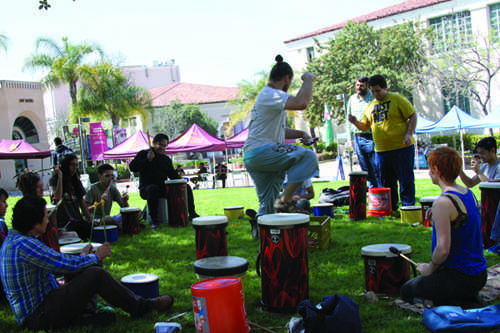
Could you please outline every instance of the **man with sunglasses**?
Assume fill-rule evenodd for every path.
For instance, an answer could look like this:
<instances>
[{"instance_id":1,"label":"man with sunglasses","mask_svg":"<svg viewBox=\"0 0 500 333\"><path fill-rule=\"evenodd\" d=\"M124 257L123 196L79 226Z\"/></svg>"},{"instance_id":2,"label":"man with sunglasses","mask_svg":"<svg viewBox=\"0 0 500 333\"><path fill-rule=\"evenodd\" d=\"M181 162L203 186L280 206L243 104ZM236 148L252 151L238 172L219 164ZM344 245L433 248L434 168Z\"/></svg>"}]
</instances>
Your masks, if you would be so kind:
<instances>
[{"instance_id":1,"label":"man with sunglasses","mask_svg":"<svg viewBox=\"0 0 500 333\"><path fill-rule=\"evenodd\" d=\"M121 214L111 217L110 214L113 202L117 202L120 207L129 207L128 203L129 197L127 193L121 194L113 182L114 178L114 168L108 164L104 164L99 166L97 170L98 174L99 182L94 183L86 194L85 197L85 201L89 206L89 211L94 210L94 203L98 202L94 217L96 219L102 220L102 210L101 201L104 200L105 225L116 225L120 232L122 228L121 223Z\"/></svg>"},{"instance_id":2,"label":"man with sunglasses","mask_svg":"<svg viewBox=\"0 0 500 333\"><path fill-rule=\"evenodd\" d=\"M132 172L140 172L139 190L141 198L147 201L149 213L152 219L152 229L159 228L159 215L158 217L159 205L158 198L166 198L165 184L165 180L182 179L176 171L170 158L164 153L169 142L169 138L166 134L160 133L153 138L153 146L149 149L142 150L137 153L134 159L130 162L129 167ZM195 211L193 195L191 187L187 184L187 201L189 218L192 219L199 216Z\"/></svg>"}]
</instances>

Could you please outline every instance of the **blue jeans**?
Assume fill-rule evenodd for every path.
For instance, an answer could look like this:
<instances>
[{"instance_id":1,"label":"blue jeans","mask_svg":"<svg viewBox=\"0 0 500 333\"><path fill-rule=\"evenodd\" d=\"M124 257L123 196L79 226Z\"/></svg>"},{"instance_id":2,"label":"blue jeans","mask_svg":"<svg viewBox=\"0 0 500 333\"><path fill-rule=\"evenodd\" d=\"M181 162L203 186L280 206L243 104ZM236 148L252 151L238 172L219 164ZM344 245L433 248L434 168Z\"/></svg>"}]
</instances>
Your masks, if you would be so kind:
<instances>
[{"instance_id":1,"label":"blue jeans","mask_svg":"<svg viewBox=\"0 0 500 333\"><path fill-rule=\"evenodd\" d=\"M391 205L393 211L397 210L399 201L398 194L398 180L399 182L399 193L401 200L403 206L410 206L415 204L415 187L413 167L414 165L414 145L403 148L384 152L377 152L376 155L377 162L380 169L381 181L383 187L391 188Z\"/></svg>"},{"instance_id":2,"label":"blue jeans","mask_svg":"<svg viewBox=\"0 0 500 333\"><path fill-rule=\"evenodd\" d=\"M494 240L498 242L500 241L500 205L499 203L497 210L493 226L491 232L490 239Z\"/></svg>"},{"instance_id":3,"label":"blue jeans","mask_svg":"<svg viewBox=\"0 0 500 333\"><path fill-rule=\"evenodd\" d=\"M369 188L376 187L380 187L380 176L374 149L374 143L373 139L372 134L366 134L363 136L354 135L355 149L361 169L361 170L369 173L367 179Z\"/></svg>"}]
</instances>

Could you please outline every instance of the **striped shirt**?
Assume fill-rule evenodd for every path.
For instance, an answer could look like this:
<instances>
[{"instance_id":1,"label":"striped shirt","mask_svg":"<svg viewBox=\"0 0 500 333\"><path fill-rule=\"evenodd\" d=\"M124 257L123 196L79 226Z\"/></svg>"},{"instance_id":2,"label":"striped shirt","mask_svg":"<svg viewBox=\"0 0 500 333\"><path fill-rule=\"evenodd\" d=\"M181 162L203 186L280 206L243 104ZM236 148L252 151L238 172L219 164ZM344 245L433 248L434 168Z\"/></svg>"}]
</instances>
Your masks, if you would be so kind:
<instances>
[{"instance_id":1,"label":"striped shirt","mask_svg":"<svg viewBox=\"0 0 500 333\"><path fill-rule=\"evenodd\" d=\"M52 272L63 274L82 270L99 262L97 255L93 254L84 256L61 254L48 247L33 236L20 234L16 229L11 229L0 250L0 275L5 291L8 300L19 324L41 304L49 292L59 286Z\"/></svg>"}]
</instances>

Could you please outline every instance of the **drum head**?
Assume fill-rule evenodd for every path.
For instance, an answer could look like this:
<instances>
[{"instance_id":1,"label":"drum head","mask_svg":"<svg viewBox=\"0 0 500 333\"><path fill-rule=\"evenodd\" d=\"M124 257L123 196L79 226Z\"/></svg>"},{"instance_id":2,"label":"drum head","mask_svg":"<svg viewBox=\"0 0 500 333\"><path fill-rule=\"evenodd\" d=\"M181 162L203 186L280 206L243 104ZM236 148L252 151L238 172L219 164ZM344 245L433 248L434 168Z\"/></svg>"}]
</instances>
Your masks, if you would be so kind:
<instances>
[{"instance_id":1,"label":"drum head","mask_svg":"<svg viewBox=\"0 0 500 333\"><path fill-rule=\"evenodd\" d=\"M326 208L333 207L333 204L329 203L319 203L321 204L317 204L313 205L313 208Z\"/></svg>"},{"instance_id":2,"label":"drum head","mask_svg":"<svg viewBox=\"0 0 500 333\"><path fill-rule=\"evenodd\" d=\"M154 274L144 273L136 273L138 274L133 274L125 276L121 280L122 283L135 284L139 284L150 283L155 282L159 280L158 276Z\"/></svg>"},{"instance_id":3,"label":"drum head","mask_svg":"<svg viewBox=\"0 0 500 333\"><path fill-rule=\"evenodd\" d=\"M108 225L106 226L100 226L94 227L94 230L103 231L104 231L104 228L106 228L106 230L110 230L117 229L117 226L115 225Z\"/></svg>"},{"instance_id":4,"label":"drum head","mask_svg":"<svg viewBox=\"0 0 500 333\"><path fill-rule=\"evenodd\" d=\"M218 216L210 216L198 217L193 219L192 222L193 225L200 225L198 226L210 225L227 224L229 219L225 216L221 216L217 215Z\"/></svg>"},{"instance_id":5,"label":"drum head","mask_svg":"<svg viewBox=\"0 0 500 333\"><path fill-rule=\"evenodd\" d=\"M494 189L500 190L500 182L492 182L488 181L486 182L480 182L479 184L479 188L483 188Z\"/></svg>"},{"instance_id":6,"label":"drum head","mask_svg":"<svg viewBox=\"0 0 500 333\"><path fill-rule=\"evenodd\" d=\"M362 256L385 257L397 257L397 255L393 253L389 250L390 247L394 247L398 249L402 254L411 254L411 246L404 244L377 244L373 245L366 246L362 248Z\"/></svg>"},{"instance_id":7,"label":"drum head","mask_svg":"<svg viewBox=\"0 0 500 333\"><path fill-rule=\"evenodd\" d=\"M421 206L404 206L400 208L403 211L412 211L416 210L420 211L421 210Z\"/></svg>"},{"instance_id":8,"label":"drum head","mask_svg":"<svg viewBox=\"0 0 500 333\"><path fill-rule=\"evenodd\" d=\"M209 276L225 276L243 273L247 271L248 267L248 261L244 258L232 256L218 256L214 257L210 257L197 260L194 264L194 273Z\"/></svg>"},{"instance_id":9,"label":"drum head","mask_svg":"<svg viewBox=\"0 0 500 333\"><path fill-rule=\"evenodd\" d=\"M173 180L169 180L165 181L166 186L167 185L172 184L185 184L187 183L186 179L175 179Z\"/></svg>"},{"instance_id":10,"label":"drum head","mask_svg":"<svg viewBox=\"0 0 500 333\"><path fill-rule=\"evenodd\" d=\"M135 212L139 212L142 210L138 207L125 207L120 209L120 213L128 213Z\"/></svg>"},{"instance_id":11,"label":"drum head","mask_svg":"<svg viewBox=\"0 0 500 333\"><path fill-rule=\"evenodd\" d=\"M353 171L349 173L349 176L367 176L368 174L368 172L364 171Z\"/></svg>"},{"instance_id":12,"label":"drum head","mask_svg":"<svg viewBox=\"0 0 500 333\"><path fill-rule=\"evenodd\" d=\"M235 210L242 209L245 207L243 206L227 206L229 207L224 207L224 210Z\"/></svg>"},{"instance_id":13,"label":"drum head","mask_svg":"<svg viewBox=\"0 0 500 333\"><path fill-rule=\"evenodd\" d=\"M56 205L46 205L47 212L50 212L56 208Z\"/></svg>"},{"instance_id":14,"label":"drum head","mask_svg":"<svg viewBox=\"0 0 500 333\"><path fill-rule=\"evenodd\" d=\"M70 254L80 254L85 246L90 243L85 242L87 243L78 243L65 245L60 248L61 253ZM103 244L99 243L91 243L91 244L93 248L94 252Z\"/></svg>"},{"instance_id":15,"label":"drum head","mask_svg":"<svg viewBox=\"0 0 500 333\"><path fill-rule=\"evenodd\" d=\"M432 203L440 197L438 196L428 196L420 198L420 203Z\"/></svg>"},{"instance_id":16,"label":"drum head","mask_svg":"<svg viewBox=\"0 0 500 333\"><path fill-rule=\"evenodd\" d=\"M69 244L80 243L81 241L81 239L77 237L72 237L70 238L62 238L58 240L60 246L61 245L65 245Z\"/></svg>"},{"instance_id":17,"label":"drum head","mask_svg":"<svg viewBox=\"0 0 500 333\"><path fill-rule=\"evenodd\" d=\"M280 213L278 214L271 214L263 215L258 217L258 224L264 226L287 227L292 227L298 225L305 224L309 224L309 215L296 213Z\"/></svg>"}]
</instances>

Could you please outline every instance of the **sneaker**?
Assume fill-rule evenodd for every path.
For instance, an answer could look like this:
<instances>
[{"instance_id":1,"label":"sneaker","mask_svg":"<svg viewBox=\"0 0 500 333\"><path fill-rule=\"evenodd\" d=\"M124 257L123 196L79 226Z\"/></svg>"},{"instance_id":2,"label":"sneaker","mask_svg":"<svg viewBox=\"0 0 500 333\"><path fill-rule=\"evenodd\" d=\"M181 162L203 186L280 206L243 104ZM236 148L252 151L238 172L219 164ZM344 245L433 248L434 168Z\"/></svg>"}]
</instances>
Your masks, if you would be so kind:
<instances>
[{"instance_id":1,"label":"sneaker","mask_svg":"<svg viewBox=\"0 0 500 333\"><path fill-rule=\"evenodd\" d=\"M169 295L163 295L154 299L156 309L161 312L169 310L173 305L174 304L174 300L173 296Z\"/></svg>"},{"instance_id":2,"label":"sneaker","mask_svg":"<svg viewBox=\"0 0 500 333\"><path fill-rule=\"evenodd\" d=\"M498 255L500 255L500 247L498 243L497 243L491 247L486 250L490 253L492 253Z\"/></svg>"},{"instance_id":3,"label":"sneaker","mask_svg":"<svg viewBox=\"0 0 500 333\"><path fill-rule=\"evenodd\" d=\"M245 212L245 214L251 218L251 219L255 219L257 214L257 212L255 210L251 209L247 209Z\"/></svg>"}]
</instances>

